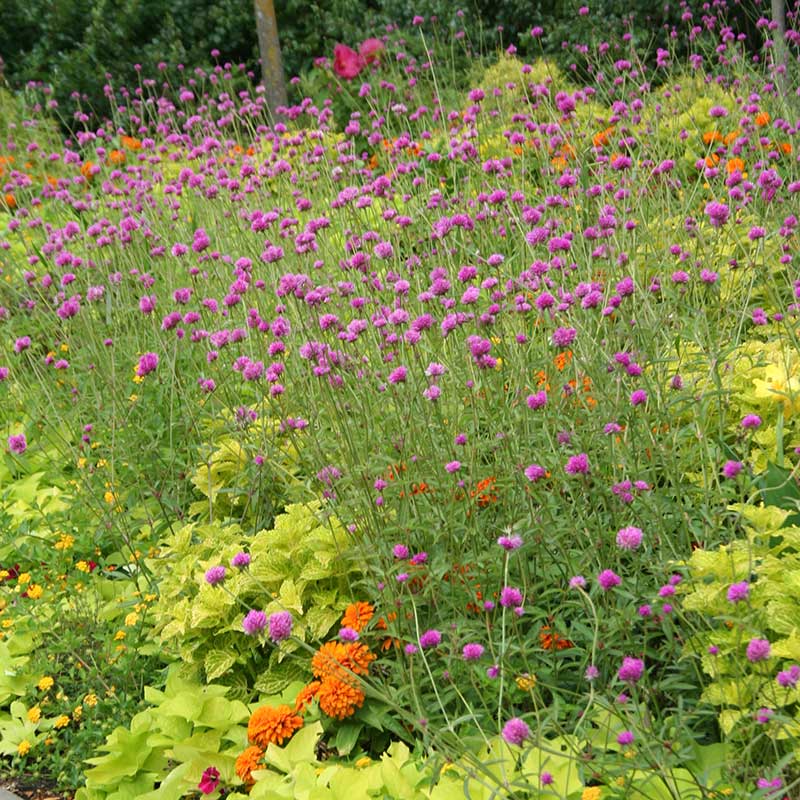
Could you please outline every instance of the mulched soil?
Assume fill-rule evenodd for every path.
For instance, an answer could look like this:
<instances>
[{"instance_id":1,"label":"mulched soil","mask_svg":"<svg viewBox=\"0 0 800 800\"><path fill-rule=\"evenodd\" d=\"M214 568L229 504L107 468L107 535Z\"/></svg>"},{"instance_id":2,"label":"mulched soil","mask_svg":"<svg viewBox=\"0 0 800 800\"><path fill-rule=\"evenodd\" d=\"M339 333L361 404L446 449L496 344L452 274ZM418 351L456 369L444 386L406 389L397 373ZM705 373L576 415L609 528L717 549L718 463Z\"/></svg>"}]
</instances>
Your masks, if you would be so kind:
<instances>
[{"instance_id":1,"label":"mulched soil","mask_svg":"<svg viewBox=\"0 0 800 800\"><path fill-rule=\"evenodd\" d=\"M73 794L60 792L54 789L53 786L46 781L33 778L12 778L0 777L0 787L17 795L24 800L73 800Z\"/></svg>"}]
</instances>

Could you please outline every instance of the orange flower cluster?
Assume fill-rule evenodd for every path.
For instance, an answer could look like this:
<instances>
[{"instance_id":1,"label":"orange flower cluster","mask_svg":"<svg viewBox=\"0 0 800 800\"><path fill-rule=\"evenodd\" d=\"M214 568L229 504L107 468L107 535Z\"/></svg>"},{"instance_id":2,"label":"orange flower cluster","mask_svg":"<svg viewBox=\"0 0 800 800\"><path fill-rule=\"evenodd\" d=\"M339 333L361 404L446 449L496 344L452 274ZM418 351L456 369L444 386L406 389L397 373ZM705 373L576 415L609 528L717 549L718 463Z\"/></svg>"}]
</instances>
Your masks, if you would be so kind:
<instances>
[{"instance_id":1,"label":"orange flower cluster","mask_svg":"<svg viewBox=\"0 0 800 800\"><path fill-rule=\"evenodd\" d=\"M253 783L252 772L260 768L261 766L260 762L263 755L262 749L257 746L253 745L245 749L237 758L235 764L235 771L237 775L245 784L249 785Z\"/></svg>"},{"instance_id":2,"label":"orange flower cluster","mask_svg":"<svg viewBox=\"0 0 800 800\"><path fill-rule=\"evenodd\" d=\"M258 708L252 715L248 724L248 738L251 743L265 749L270 744L274 743L280 745L287 739L291 738L295 731L303 726L303 721L301 717L296 715L288 705L281 705L276 708L265 706Z\"/></svg>"},{"instance_id":3,"label":"orange flower cluster","mask_svg":"<svg viewBox=\"0 0 800 800\"><path fill-rule=\"evenodd\" d=\"M498 501L498 497L495 491L496 478L492 476L478 482L475 488L469 492L471 498L477 498L477 503L482 509Z\"/></svg>"},{"instance_id":4,"label":"orange flower cluster","mask_svg":"<svg viewBox=\"0 0 800 800\"><path fill-rule=\"evenodd\" d=\"M569 640L562 637L557 633L551 631L550 625L544 625L539 634L540 643L543 649L548 650L560 650L572 648L575 645Z\"/></svg>"}]
</instances>

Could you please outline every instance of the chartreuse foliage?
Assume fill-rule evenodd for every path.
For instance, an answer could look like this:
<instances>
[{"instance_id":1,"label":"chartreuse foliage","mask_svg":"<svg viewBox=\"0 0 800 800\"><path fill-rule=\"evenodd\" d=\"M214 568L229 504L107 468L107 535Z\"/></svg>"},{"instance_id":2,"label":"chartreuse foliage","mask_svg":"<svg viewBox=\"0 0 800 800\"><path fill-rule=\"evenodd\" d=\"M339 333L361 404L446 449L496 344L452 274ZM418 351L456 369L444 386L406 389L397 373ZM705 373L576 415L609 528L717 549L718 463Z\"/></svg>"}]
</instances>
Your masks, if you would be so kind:
<instances>
[{"instance_id":1,"label":"chartreuse foliage","mask_svg":"<svg viewBox=\"0 0 800 800\"><path fill-rule=\"evenodd\" d=\"M339 520L317 502L290 505L275 519L274 528L247 537L238 525L191 523L168 537L151 567L162 591L155 612L155 632L159 640L180 659L203 666L206 679L272 694L283 690L291 679L304 677L293 658L282 664L283 659L303 643L325 639L351 598L350 582L359 568L348 552L345 532ZM267 611L290 610L294 617L294 639L285 643L283 649L266 651L242 630L242 618L251 607ZM203 579L204 570L216 564L229 562L234 555L245 548L252 558L248 570L230 572L222 587L207 585Z\"/></svg>"},{"instance_id":2,"label":"chartreuse foliage","mask_svg":"<svg viewBox=\"0 0 800 800\"><path fill-rule=\"evenodd\" d=\"M738 505L731 509L741 516L744 536L714 551L696 550L688 562L692 582L683 601L684 610L700 616L708 622L708 629L697 634L686 644L686 653L698 656L709 680L701 699L717 709L720 727L726 735L741 743L753 737L765 748L771 744L781 751L800 756L797 744L800 733L800 692L796 685L781 685L775 678L779 671L800 660L800 527L785 524L791 512L772 506ZM751 664L746 655L748 643L754 638L770 640L770 658ZM733 604L727 598L727 591L732 584L746 581L750 584L747 600ZM761 708L774 711L767 723L756 721Z\"/></svg>"}]
</instances>

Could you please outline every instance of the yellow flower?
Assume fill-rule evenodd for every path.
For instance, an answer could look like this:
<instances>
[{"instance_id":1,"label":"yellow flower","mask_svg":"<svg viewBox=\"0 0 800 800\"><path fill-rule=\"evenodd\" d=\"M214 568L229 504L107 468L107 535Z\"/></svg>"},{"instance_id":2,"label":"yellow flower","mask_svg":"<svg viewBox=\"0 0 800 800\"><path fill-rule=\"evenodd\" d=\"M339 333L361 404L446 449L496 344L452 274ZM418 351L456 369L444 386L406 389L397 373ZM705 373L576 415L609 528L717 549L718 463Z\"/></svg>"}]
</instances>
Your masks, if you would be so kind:
<instances>
[{"instance_id":1,"label":"yellow flower","mask_svg":"<svg viewBox=\"0 0 800 800\"><path fill-rule=\"evenodd\" d=\"M109 490L104 493L104 501L110 505L115 503L116 499L114 492Z\"/></svg>"},{"instance_id":2,"label":"yellow flower","mask_svg":"<svg viewBox=\"0 0 800 800\"><path fill-rule=\"evenodd\" d=\"M35 584L30 584L27 590L27 596L32 599L39 599L43 593L43 589L41 585Z\"/></svg>"},{"instance_id":3,"label":"yellow flower","mask_svg":"<svg viewBox=\"0 0 800 800\"><path fill-rule=\"evenodd\" d=\"M768 364L765 369L765 380L753 379L755 398L769 400L777 403L782 402L784 406L784 413L788 416L800 410L800 378L790 375L785 364Z\"/></svg>"},{"instance_id":4,"label":"yellow flower","mask_svg":"<svg viewBox=\"0 0 800 800\"><path fill-rule=\"evenodd\" d=\"M61 533L59 539L54 546L56 550L64 551L69 549L73 546L75 541L74 537L68 534Z\"/></svg>"},{"instance_id":5,"label":"yellow flower","mask_svg":"<svg viewBox=\"0 0 800 800\"><path fill-rule=\"evenodd\" d=\"M50 676L43 676L37 684L37 688L41 691L46 691L50 689L54 684L54 679Z\"/></svg>"},{"instance_id":6,"label":"yellow flower","mask_svg":"<svg viewBox=\"0 0 800 800\"><path fill-rule=\"evenodd\" d=\"M21 573L18 577L18 585L21 586L27 585L31 581L31 577L30 573L24 572L26 573Z\"/></svg>"},{"instance_id":7,"label":"yellow flower","mask_svg":"<svg viewBox=\"0 0 800 800\"><path fill-rule=\"evenodd\" d=\"M19 756L24 756L31 750L31 743L26 739L19 743L17 748L17 752Z\"/></svg>"},{"instance_id":8,"label":"yellow flower","mask_svg":"<svg viewBox=\"0 0 800 800\"><path fill-rule=\"evenodd\" d=\"M124 623L126 627L132 627L136 625L139 619L139 615L134 612L130 612L125 618Z\"/></svg>"},{"instance_id":9,"label":"yellow flower","mask_svg":"<svg viewBox=\"0 0 800 800\"><path fill-rule=\"evenodd\" d=\"M88 693L84 698L83 703L88 707L96 707L98 700L97 695L93 693Z\"/></svg>"},{"instance_id":10,"label":"yellow flower","mask_svg":"<svg viewBox=\"0 0 800 800\"><path fill-rule=\"evenodd\" d=\"M80 470L81 469L85 468L87 461L86 457L80 457L77 462L77 466Z\"/></svg>"},{"instance_id":11,"label":"yellow flower","mask_svg":"<svg viewBox=\"0 0 800 800\"><path fill-rule=\"evenodd\" d=\"M76 569L82 572L86 573L90 573L90 568L88 562L81 560L76 563Z\"/></svg>"},{"instance_id":12,"label":"yellow flower","mask_svg":"<svg viewBox=\"0 0 800 800\"><path fill-rule=\"evenodd\" d=\"M69 724L70 720L69 716L62 714L55 719L53 725L55 729L61 729L65 727Z\"/></svg>"},{"instance_id":13,"label":"yellow flower","mask_svg":"<svg viewBox=\"0 0 800 800\"><path fill-rule=\"evenodd\" d=\"M35 724L40 720L41 716L41 708L37 705L27 711L27 717L30 722Z\"/></svg>"},{"instance_id":14,"label":"yellow flower","mask_svg":"<svg viewBox=\"0 0 800 800\"><path fill-rule=\"evenodd\" d=\"M601 796L601 787L597 786L583 788L584 789L581 796L581 800L600 800Z\"/></svg>"},{"instance_id":15,"label":"yellow flower","mask_svg":"<svg viewBox=\"0 0 800 800\"><path fill-rule=\"evenodd\" d=\"M79 705L74 708L72 714L73 720L78 721L82 718L83 710L82 706Z\"/></svg>"},{"instance_id":16,"label":"yellow flower","mask_svg":"<svg viewBox=\"0 0 800 800\"><path fill-rule=\"evenodd\" d=\"M126 638L126 632L123 630L118 630L114 637L115 641L120 641Z\"/></svg>"},{"instance_id":17,"label":"yellow flower","mask_svg":"<svg viewBox=\"0 0 800 800\"><path fill-rule=\"evenodd\" d=\"M516 683L519 688L524 691L529 691L536 687L537 680L536 676L525 673L516 678Z\"/></svg>"},{"instance_id":18,"label":"yellow flower","mask_svg":"<svg viewBox=\"0 0 800 800\"><path fill-rule=\"evenodd\" d=\"M354 764L355 768L361 769L369 766L372 762L371 758L365 756L358 759Z\"/></svg>"}]
</instances>

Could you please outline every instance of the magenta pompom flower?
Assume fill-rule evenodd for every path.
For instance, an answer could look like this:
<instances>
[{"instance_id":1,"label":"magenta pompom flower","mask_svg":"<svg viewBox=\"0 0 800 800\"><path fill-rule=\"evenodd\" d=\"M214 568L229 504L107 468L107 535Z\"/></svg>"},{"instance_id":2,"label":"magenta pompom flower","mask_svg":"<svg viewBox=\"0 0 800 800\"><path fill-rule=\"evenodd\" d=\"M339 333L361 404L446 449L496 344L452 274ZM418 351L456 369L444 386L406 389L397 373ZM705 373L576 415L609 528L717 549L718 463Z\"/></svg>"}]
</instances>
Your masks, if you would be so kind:
<instances>
[{"instance_id":1,"label":"magenta pompom flower","mask_svg":"<svg viewBox=\"0 0 800 800\"><path fill-rule=\"evenodd\" d=\"M642 542L643 534L642 530L634 526L628 526L619 530L616 537L616 543L621 549L630 550L634 550L638 548Z\"/></svg>"},{"instance_id":2,"label":"magenta pompom flower","mask_svg":"<svg viewBox=\"0 0 800 800\"><path fill-rule=\"evenodd\" d=\"M19 455L23 454L27 448L27 442L24 434L20 434L16 435L12 435L8 437L8 448L10 452Z\"/></svg>"},{"instance_id":3,"label":"magenta pompom flower","mask_svg":"<svg viewBox=\"0 0 800 800\"><path fill-rule=\"evenodd\" d=\"M588 457L586 453L580 453L569 458L563 470L568 474L586 474L590 471L590 467Z\"/></svg>"},{"instance_id":4,"label":"magenta pompom flower","mask_svg":"<svg viewBox=\"0 0 800 800\"><path fill-rule=\"evenodd\" d=\"M526 723L521 719L515 717L510 719L503 728L502 733L502 737L508 744L520 746L529 738L531 734L530 729Z\"/></svg>"},{"instance_id":5,"label":"magenta pompom flower","mask_svg":"<svg viewBox=\"0 0 800 800\"><path fill-rule=\"evenodd\" d=\"M205 579L208 584L213 586L222 582L226 576L226 567L219 565L208 569L205 574Z\"/></svg>"},{"instance_id":6,"label":"magenta pompom flower","mask_svg":"<svg viewBox=\"0 0 800 800\"><path fill-rule=\"evenodd\" d=\"M598 576L597 580L603 590L608 591L621 583L621 578L611 570L608 569L601 572Z\"/></svg>"},{"instance_id":7,"label":"magenta pompom flower","mask_svg":"<svg viewBox=\"0 0 800 800\"><path fill-rule=\"evenodd\" d=\"M482 656L485 649L480 643L469 643L463 646L462 653L463 659L466 661L478 661Z\"/></svg>"},{"instance_id":8,"label":"magenta pompom flower","mask_svg":"<svg viewBox=\"0 0 800 800\"><path fill-rule=\"evenodd\" d=\"M292 631L293 621L291 613L287 611L279 611L270 615L269 620L269 636L272 641L276 643L288 639Z\"/></svg>"},{"instance_id":9,"label":"magenta pompom flower","mask_svg":"<svg viewBox=\"0 0 800 800\"><path fill-rule=\"evenodd\" d=\"M623 681L632 684L638 682L644 674L644 662L640 659L632 657L624 657L623 662L618 671L618 678Z\"/></svg>"},{"instance_id":10,"label":"magenta pompom flower","mask_svg":"<svg viewBox=\"0 0 800 800\"><path fill-rule=\"evenodd\" d=\"M442 637L441 633L435 629L431 629L424 632L419 639L420 648L427 649L434 647L436 647L441 643Z\"/></svg>"},{"instance_id":11,"label":"magenta pompom flower","mask_svg":"<svg viewBox=\"0 0 800 800\"><path fill-rule=\"evenodd\" d=\"M747 600L749 596L749 584L746 580L732 584L728 589L727 594L728 601L732 603L736 603Z\"/></svg>"},{"instance_id":12,"label":"magenta pompom flower","mask_svg":"<svg viewBox=\"0 0 800 800\"><path fill-rule=\"evenodd\" d=\"M264 611L252 610L244 617L242 625L244 632L250 636L254 636L260 633L267 626L267 617Z\"/></svg>"},{"instance_id":13,"label":"magenta pompom flower","mask_svg":"<svg viewBox=\"0 0 800 800\"><path fill-rule=\"evenodd\" d=\"M769 641L765 639L753 638L748 644L746 654L749 661L754 663L766 660L770 657L771 651L771 646Z\"/></svg>"},{"instance_id":14,"label":"magenta pompom flower","mask_svg":"<svg viewBox=\"0 0 800 800\"><path fill-rule=\"evenodd\" d=\"M136 371L137 377L143 377L152 372L157 368L159 361L159 356L155 353L149 352L144 354L140 357Z\"/></svg>"}]
</instances>

